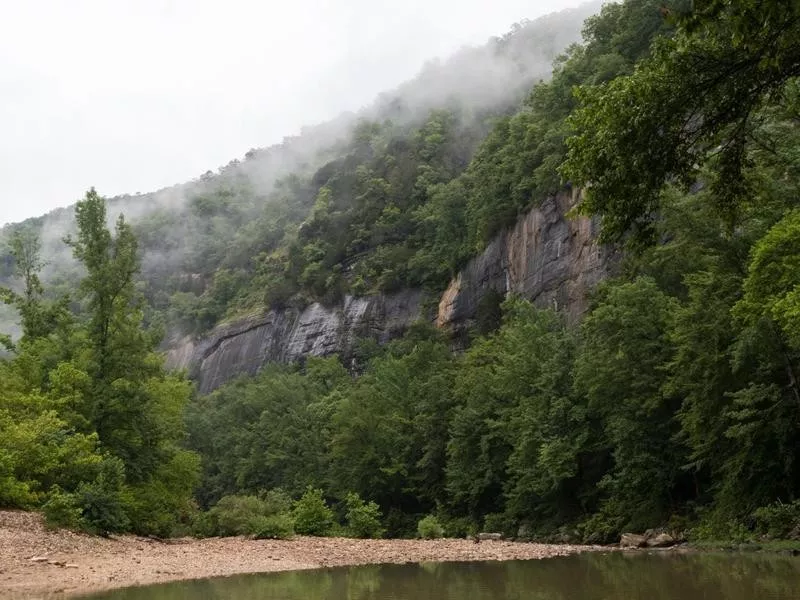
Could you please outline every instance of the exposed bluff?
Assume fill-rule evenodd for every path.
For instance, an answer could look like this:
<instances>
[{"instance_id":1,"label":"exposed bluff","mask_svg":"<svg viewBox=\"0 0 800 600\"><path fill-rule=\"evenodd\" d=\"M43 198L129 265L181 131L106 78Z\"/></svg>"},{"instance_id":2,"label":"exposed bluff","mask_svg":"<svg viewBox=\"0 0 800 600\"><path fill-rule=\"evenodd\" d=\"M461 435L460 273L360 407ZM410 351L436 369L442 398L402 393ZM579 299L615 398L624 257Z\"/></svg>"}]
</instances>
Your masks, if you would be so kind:
<instances>
[{"instance_id":1,"label":"exposed bluff","mask_svg":"<svg viewBox=\"0 0 800 600\"><path fill-rule=\"evenodd\" d=\"M357 298L348 295L339 306L327 307L315 302L301 311L295 309L273 310L261 315L247 317L233 323L218 326L206 337L196 340L189 338L182 339L169 350L167 362L171 368L186 368L197 382L200 393L208 393L240 374L256 374L265 364L294 362L305 356L321 356L349 351L357 337L372 337L383 343L401 335L406 328L420 317L422 310L422 293L416 289L390 295L381 295Z\"/></svg>"},{"instance_id":2,"label":"exposed bluff","mask_svg":"<svg viewBox=\"0 0 800 600\"><path fill-rule=\"evenodd\" d=\"M490 289L503 295L516 294L531 300L540 307L549 307L565 312L569 321L575 323L588 307L588 292L602 280L610 275L618 261L615 249L598 244L599 221L585 217L565 218L566 214L576 201L578 192L566 191L550 198L518 220L515 226L498 235L487 247L482 254L472 259L450 284L440 300L436 325L441 327L464 328L475 317L479 304Z\"/></svg>"},{"instance_id":3,"label":"exposed bluff","mask_svg":"<svg viewBox=\"0 0 800 600\"><path fill-rule=\"evenodd\" d=\"M517 293L542 306L551 306L565 312L570 320L575 321L586 309L588 291L611 272L616 261L613 251L597 244L597 224L588 218L566 219L565 214L576 198L567 191L549 199L520 219L515 226L496 237L481 255L473 259L450 284L440 299L436 315L424 311L424 294L418 290L405 290L395 294L355 298L348 295L338 306L328 307L315 303L301 311L294 309L276 310L219 326L204 338L175 340L168 354L168 364L174 368L186 368L197 381L200 393L208 393L240 374L256 374L265 364L293 362L305 356L321 356L350 351L357 337L371 337L382 343L401 335L407 327L420 318L435 319L436 324L458 332L468 327L474 318L482 298L491 290L504 294Z\"/></svg>"}]
</instances>

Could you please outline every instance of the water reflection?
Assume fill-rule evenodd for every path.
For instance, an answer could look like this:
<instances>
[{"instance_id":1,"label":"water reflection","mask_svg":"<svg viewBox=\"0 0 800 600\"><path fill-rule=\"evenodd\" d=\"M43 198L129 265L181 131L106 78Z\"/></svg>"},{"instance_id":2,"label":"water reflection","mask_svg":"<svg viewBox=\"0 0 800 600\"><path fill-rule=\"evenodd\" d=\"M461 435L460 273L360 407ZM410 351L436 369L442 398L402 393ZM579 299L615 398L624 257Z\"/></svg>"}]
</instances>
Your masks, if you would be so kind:
<instances>
[{"instance_id":1,"label":"water reflection","mask_svg":"<svg viewBox=\"0 0 800 600\"><path fill-rule=\"evenodd\" d=\"M90 597L96 600L219 600L228 598L270 600L552 600L750 600L754 599L785 600L800 598L800 559L779 556L705 554L634 554L608 553L576 556L538 561L520 561L496 563L429 563L409 565L390 565L259 575L250 575L127 589Z\"/></svg>"}]
</instances>

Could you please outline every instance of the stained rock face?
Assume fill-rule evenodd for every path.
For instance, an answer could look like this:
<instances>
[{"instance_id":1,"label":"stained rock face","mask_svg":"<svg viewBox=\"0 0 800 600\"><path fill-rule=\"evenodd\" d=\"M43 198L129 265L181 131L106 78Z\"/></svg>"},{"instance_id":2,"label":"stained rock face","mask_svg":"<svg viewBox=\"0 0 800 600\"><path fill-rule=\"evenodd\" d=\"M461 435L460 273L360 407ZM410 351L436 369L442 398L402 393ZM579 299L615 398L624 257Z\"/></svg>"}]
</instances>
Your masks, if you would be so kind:
<instances>
[{"instance_id":1,"label":"stained rock face","mask_svg":"<svg viewBox=\"0 0 800 600\"><path fill-rule=\"evenodd\" d=\"M443 295L439 304L437 323L440 327L464 328L474 319L480 302L490 290L506 295L514 293L526 298L543 307L551 307L565 312L570 322L576 322L587 309L587 292L612 273L617 261L615 250L598 244L599 223L586 217L568 219L565 215L577 200L577 192L564 192L550 198L519 220L515 226L495 238L480 256L474 258L452 282Z\"/></svg>"},{"instance_id":2,"label":"stained rock face","mask_svg":"<svg viewBox=\"0 0 800 600\"><path fill-rule=\"evenodd\" d=\"M576 322L588 307L587 292L614 271L617 260L616 252L597 243L598 223L584 217L569 220L565 215L577 199L575 193L565 192L549 199L520 219L514 227L497 236L482 254L473 259L451 283L440 299L435 318L437 325L457 333L466 329L474 322L481 300L493 291L502 296L516 293L543 307L552 307L565 312L570 322ZM322 356L349 351L357 337L371 337L381 344L399 336L416 320L435 316L423 314L423 293L418 290L405 290L395 294L356 298L347 296L339 306L327 307L315 303L301 311L288 309L244 318L230 324L220 325L204 338L173 340L168 355L168 367L187 369L197 382L200 393L208 393L241 374L255 374L269 362L288 363L306 356Z\"/></svg>"},{"instance_id":3,"label":"stained rock face","mask_svg":"<svg viewBox=\"0 0 800 600\"><path fill-rule=\"evenodd\" d=\"M198 384L200 394L208 393L241 374L254 375L268 363L289 363L306 356L322 356L349 351L357 337L372 337L382 344L401 335L406 328L421 316L422 293L418 290L408 290L392 295L381 295L362 298L346 297L340 306L325 307L317 302L300 311L289 309L244 318L233 323L219 326L203 339L197 340L188 337L173 342L167 356L167 366L174 369L187 369Z\"/></svg>"}]
</instances>

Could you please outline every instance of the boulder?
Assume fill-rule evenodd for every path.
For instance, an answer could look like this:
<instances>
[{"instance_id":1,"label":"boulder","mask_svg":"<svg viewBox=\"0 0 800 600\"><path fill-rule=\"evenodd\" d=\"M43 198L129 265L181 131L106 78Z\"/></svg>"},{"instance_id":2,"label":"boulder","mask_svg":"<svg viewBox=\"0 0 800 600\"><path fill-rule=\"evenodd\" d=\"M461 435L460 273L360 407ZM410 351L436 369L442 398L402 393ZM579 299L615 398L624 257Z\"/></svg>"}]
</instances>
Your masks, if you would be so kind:
<instances>
[{"instance_id":1,"label":"boulder","mask_svg":"<svg viewBox=\"0 0 800 600\"><path fill-rule=\"evenodd\" d=\"M481 541L488 540L492 540L496 541L498 540L502 540L503 536L502 533L497 533L483 532L478 534L477 538Z\"/></svg>"},{"instance_id":2,"label":"boulder","mask_svg":"<svg viewBox=\"0 0 800 600\"><path fill-rule=\"evenodd\" d=\"M627 548L638 548L643 547L647 544L647 539L644 535L640 535L632 533L623 533L621 537L620 543L620 547Z\"/></svg>"},{"instance_id":3,"label":"boulder","mask_svg":"<svg viewBox=\"0 0 800 600\"><path fill-rule=\"evenodd\" d=\"M666 533L660 533L648 538L646 542L646 546L653 548L661 548L668 547L672 546L676 544L676 540L670 534Z\"/></svg>"}]
</instances>

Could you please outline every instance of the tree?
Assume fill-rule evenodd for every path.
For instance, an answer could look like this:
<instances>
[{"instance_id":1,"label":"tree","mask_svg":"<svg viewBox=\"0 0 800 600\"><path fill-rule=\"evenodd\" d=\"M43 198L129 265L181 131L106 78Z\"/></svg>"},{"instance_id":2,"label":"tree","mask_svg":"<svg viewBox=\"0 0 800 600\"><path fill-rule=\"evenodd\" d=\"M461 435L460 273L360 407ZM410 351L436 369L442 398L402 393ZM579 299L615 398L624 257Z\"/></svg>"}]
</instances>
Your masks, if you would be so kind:
<instances>
[{"instance_id":1,"label":"tree","mask_svg":"<svg viewBox=\"0 0 800 600\"><path fill-rule=\"evenodd\" d=\"M62 364L54 371L56 383L81 395L85 421L96 434L104 451L109 454L95 479L79 486L75 493L87 519L96 521L98 527L131 528L143 532L168 533L186 512L199 467L196 456L180 448L184 433L183 410L191 390L189 383L182 378L165 374L162 357L155 353L155 339L142 328L142 312L134 278L138 270L137 242L131 228L122 216L117 219L114 236L107 228L105 200L92 188L76 206L77 237L65 240L87 272L80 285L80 292L87 311L85 329L77 338L71 369ZM79 388L66 383L73 380L82 381ZM99 520L101 513L110 524L103 525ZM102 506L94 517L92 506ZM73 376L85 372L85 379Z\"/></svg>"},{"instance_id":2,"label":"tree","mask_svg":"<svg viewBox=\"0 0 800 600\"><path fill-rule=\"evenodd\" d=\"M676 408L674 400L663 390L665 368L674 352L667 334L676 308L675 301L663 294L650 278L639 278L629 283L607 284L602 290L597 305L581 326L581 344L575 364L575 389L588 401L588 410L601 419L607 444L613 456L614 466L601 483L606 496L604 511L620 525L638 529L651 526L667 516L677 503L673 493L679 467L683 464L681 449L672 441L677 429L673 416Z\"/></svg>"},{"instance_id":3,"label":"tree","mask_svg":"<svg viewBox=\"0 0 800 600\"><path fill-rule=\"evenodd\" d=\"M81 297L86 300L89 319L87 327L88 373L92 376L88 417L104 445L124 462L129 479L142 482L154 471L160 459L158 442L163 426L157 422L156 405L161 399L154 398L146 387L151 379L160 375L162 367L152 354L152 341L141 327L142 313L134 284L134 276L138 270L137 243L131 229L122 216L117 219L114 237L107 228L105 200L92 188L76 206L77 237L64 240L72 247L74 255L84 265L87 274L80 286Z\"/></svg>"},{"instance_id":4,"label":"tree","mask_svg":"<svg viewBox=\"0 0 800 600\"><path fill-rule=\"evenodd\" d=\"M22 281L22 292L16 292L9 288L0 288L0 299L15 308L20 316L24 339L33 340L45 337L56 330L58 326L68 323L66 304L68 300L65 298L58 302L49 302L43 298L44 291L39 274L44 265L41 255L41 243L37 235L30 229L24 229L13 232L10 242L10 249L14 262L14 275Z\"/></svg>"},{"instance_id":5,"label":"tree","mask_svg":"<svg viewBox=\"0 0 800 600\"><path fill-rule=\"evenodd\" d=\"M756 243L752 251L752 259L748 268L748 275L744 282L744 296L736 307L737 315L750 322L764 316L775 322L781 331L781 335L795 348L800 348L800 209L789 212Z\"/></svg>"},{"instance_id":6,"label":"tree","mask_svg":"<svg viewBox=\"0 0 800 600\"><path fill-rule=\"evenodd\" d=\"M448 426L452 411L452 360L448 347L437 339L424 339L432 333L425 330L416 338L411 336L390 346L387 353L372 360L366 372L339 400L331 420L332 434L330 443L332 486L342 497L351 490L368 499L374 499L386 511L394 509L411 514L432 508L443 497L444 485L443 477Z\"/></svg>"},{"instance_id":7,"label":"tree","mask_svg":"<svg viewBox=\"0 0 800 600\"><path fill-rule=\"evenodd\" d=\"M551 312L537 309L524 300L513 298L504 303L503 325L494 335L477 341L465 356L457 371L454 393L457 406L452 422L448 445L447 486L453 510L476 518L488 513L504 511L507 497L512 517L532 521L542 515L542 497L548 503L558 496L563 482L576 474L578 462L577 457L586 433L580 407L573 411L563 406L564 396L569 394L570 340L558 316ZM570 432L563 432L564 417L574 426ZM566 513L573 507L563 506Z\"/></svg>"},{"instance_id":8,"label":"tree","mask_svg":"<svg viewBox=\"0 0 800 600\"><path fill-rule=\"evenodd\" d=\"M697 3L697 11L683 16L677 36L656 38L650 57L638 63L633 73L599 85L581 87L577 93L581 105L568 119L573 132L567 141L569 152L561 171L574 184L587 188L581 212L602 215L604 239L618 239L630 232L637 241L652 241L662 188L672 180L688 189L699 180L707 180L713 192L710 198L731 229L738 223L740 206L752 196L750 149L759 142L764 107L788 101L787 86L800 72L800 21L797 2L754 3L747 0L709 0Z\"/></svg>"}]
</instances>

